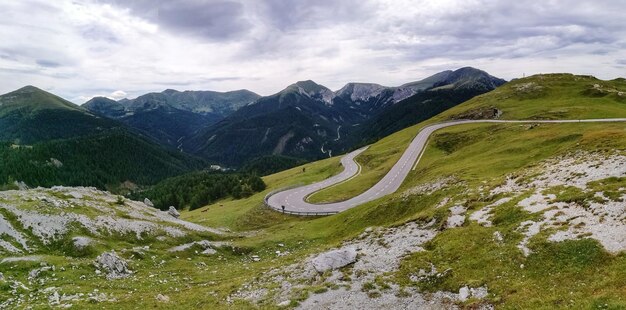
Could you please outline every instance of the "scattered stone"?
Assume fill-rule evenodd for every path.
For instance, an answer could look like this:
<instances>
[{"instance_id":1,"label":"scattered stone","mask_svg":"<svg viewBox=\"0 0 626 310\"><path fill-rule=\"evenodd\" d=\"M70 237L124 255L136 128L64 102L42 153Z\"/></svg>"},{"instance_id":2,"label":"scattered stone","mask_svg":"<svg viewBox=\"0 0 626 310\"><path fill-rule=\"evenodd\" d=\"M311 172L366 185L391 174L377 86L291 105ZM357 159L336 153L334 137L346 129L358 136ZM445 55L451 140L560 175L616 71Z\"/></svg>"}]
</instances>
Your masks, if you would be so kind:
<instances>
[{"instance_id":1,"label":"scattered stone","mask_svg":"<svg viewBox=\"0 0 626 310\"><path fill-rule=\"evenodd\" d=\"M79 250L85 249L87 247L92 243L92 239L88 237L78 236L77 237L73 237L72 240L74 247Z\"/></svg>"},{"instance_id":2,"label":"scattered stone","mask_svg":"<svg viewBox=\"0 0 626 310\"><path fill-rule=\"evenodd\" d=\"M178 219L180 217L180 213L177 211L175 207L171 206L170 206L168 211L167 212L169 215L173 217Z\"/></svg>"},{"instance_id":3,"label":"scattered stone","mask_svg":"<svg viewBox=\"0 0 626 310\"><path fill-rule=\"evenodd\" d=\"M334 270L346 266L355 262L357 254L356 249L352 247L348 247L343 249L335 250L323 253L314 258L311 262L313 266L317 272L322 273L328 270Z\"/></svg>"},{"instance_id":4,"label":"scattered stone","mask_svg":"<svg viewBox=\"0 0 626 310\"><path fill-rule=\"evenodd\" d=\"M465 213L467 209L460 205L457 205L452 207L448 210L454 215L460 215Z\"/></svg>"},{"instance_id":5,"label":"scattered stone","mask_svg":"<svg viewBox=\"0 0 626 310\"><path fill-rule=\"evenodd\" d=\"M229 244L230 243L222 242L212 242L208 240L200 240L202 241L197 241L185 244L180 245L169 249L168 251L171 252L178 252L187 250L193 246L195 245L199 245L201 247L206 250L211 249L218 248L225 245Z\"/></svg>"},{"instance_id":6,"label":"scattered stone","mask_svg":"<svg viewBox=\"0 0 626 310\"><path fill-rule=\"evenodd\" d=\"M461 301L466 301L471 297L481 300L487 297L488 295L488 291L487 287L471 288L467 286L465 286L460 288L458 295L458 299Z\"/></svg>"},{"instance_id":7,"label":"scattered stone","mask_svg":"<svg viewBox=\"0 0 626 310\"><path fill-rule=\"evenodd\" d=\"M278 307L286 307L290 305L290 301L288 300L284 300L286 301L283 301L277 304Z\"/></svg>"},{"instance_id":8,"label":"scattered stone","mask_svg":"<svg viewBox=\"0 0 626 310\"><path fill-rule=\"evenodd\" d=\"M59 291L55 291L49 296L48 301L50 305L56 305L60 304L60 296L58 292Z\"/></svg>"},{"instance_id":9,"label":"scattered stone","mask_svg":"<svg viewBox=\"0 0 626 310\"><path fill-rule=\"evenodd\" d=\"M471 293L470 294L470 289L466 286L462 287L459 290L458 296L460 301L465 301L469 298Z\"/></svg>"},{"instance_id":10,"label":"scattered stone","mask_svg":"<svg viewBox=\"0 0 626 310\"><path fill-rule=\"evenodd\" d=\"M159 294L156 296L156 300L160 302L168 303L170 300L170 299L167 295Z\"/></svg>"},{"instance_id":11,"label":"scattered stone","mask_svg":"<svg viewBox=\"0 0 626 310\"><path fill-rule=\"evenodd\" d=\"M150 199L146 198L144 200L144 204L148 206L149 207L154 207L154 204L152 203Z\"/></svg>"},{"instance_id":12,"label":"scattered stone","mask_svg":"<svg viewBox=\"0 0 626 310\"><path fill-rule=\"evenodd\" d=\"M465 220L465 215L452 215L450 216L449 216L446 222L446 227L449 228L460 227L464 224Z\"/></svg>"},{"instance_id":13,"label":"scattered stone","mask_svg":"<svg viewBox=\"0 0 626 310\"><path fill-rule=\"evenodd\" d=\"M495 231L493 234L494 240L499 243L502 243L504 239L503 238L503 237L500 231Z\"/></svg>"},{"instance_id":14,"label":"scattered stone","mask_svg":"<svg viewBox=\"0 0 626 310\"><path fill-rule=\"evenodd\" d=\"M132 271L129 270L127 262L121 258L113 251L111 252L106 252L97 257L94 263L96 268L103 269L107 272L107 279L115 279L124 278L132 275Z\"/></svg>"},{"instance_id":15,"label":"scattered stone","mask_svg":"<svg viewBox=\"0 0 626 310\"><path fill-rule=\"evenodd\" d=\"M487 297L488 295L488 291L487 287L486 287L482 286L484 287L474 288L470 288L470 290L472 297L479 299L483 299Z\"/></svg>"},{"instance_id":16,"label":"scattered stone","mask_svg":"<svg viewBox=\"0 0 626 310\"><path fill-rule=\"evenodd\" d=\"M208 255L212 255L217 253L218 252L214 249L208 248L201 252L201 254Z\"/></svg>"},{"instance_id":17,"label":"scattered stone","mask_svg":"<svg viewBox=\"0 0 626 310\"><path fill-rule=\"evenodd\" d=\"M28 190L29 188L27 184L22 181L15 181L14 184L19 190Z\"/></svg>"},{"instance_id":18,"label":"scattered stone","mask_svg":"<svg viewBox=\"0 0 626 310\"><path fill-rule=\"evenodd\" d=\"M28 279L31 280L32 280L38 277L41 272L43 272L53 270L53 267L48 266L44 266L46 267L37 268L30 271L29 274Z\"/></svg>"}]
</instances>

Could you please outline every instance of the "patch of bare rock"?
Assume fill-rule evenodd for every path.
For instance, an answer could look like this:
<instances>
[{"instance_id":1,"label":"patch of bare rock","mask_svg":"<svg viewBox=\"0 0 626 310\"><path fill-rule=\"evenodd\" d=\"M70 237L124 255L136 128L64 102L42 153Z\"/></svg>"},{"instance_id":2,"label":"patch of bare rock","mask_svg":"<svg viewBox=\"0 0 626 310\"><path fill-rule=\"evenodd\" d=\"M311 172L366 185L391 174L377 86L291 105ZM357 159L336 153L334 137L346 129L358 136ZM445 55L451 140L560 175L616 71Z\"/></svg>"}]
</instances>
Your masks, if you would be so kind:
<instances>
[{"instance_id":1,"label":"patch of bare rock","mask_svg":"<svg viewBox=\"0 0 626 310\"><path fill-rule=\"evenodd\" d=\"M7 236L0 240L0 253L20 254L34 252L38 243L48 244L63 238L70 232L79 227L89 232L88 236L75 237L72 241L77 249L85 248L96 239L110 235L134 235L138 240L147 235L153 235L176 238L185 236L190 232L207 232L215 234L224 234L223 231L203 226L178 219L179 214L175 209L164 212L151 207L151 203L147 198L143 203L126 199L120 204L116 196L94 188L78 187L55 187L51 189L41 188L0 192L0 208L14 219L10 221L0 213L0 235Z\"/></svg>"},{"instance_id":2,"label":"patch of bare rock","mask_svg":"<svg viewBox=\"0 0 626 310\"><path fill-rule=\"evenodd\" d=\"M525 236L517 246L526 257L533 251L527 246L531 239L542 231L550 230L549 241L558 242L571 239L592 238L596 240L609 252L618 253L626 250L626 194L626 188L621 188L611 194L612 198L603 191L594 192L590 187L590 182L601 182L610 178L626 178L626 156L619 153L608 154L579 152L546 161L537 168L531 169L521 176L507 178L505 183L491 190L490 195L506 195L509 196L472 213L469 218L485 226L491 226L490 216L492 211L500 205L514 199L518 201L516 205L529 213L542 214L540 220L522 222L517 230ZM573 188L588 197L575 200L560 197L567 194L567 188Z\"/></svg>"},{"instance_id":3,"label":"patch of bare rock","mask_svg":"<svg viewBox=\"0 0 626 310\"><path fill-rule=\"evenodd\" d=\"M103 253L96 258L93 265L97 268L97 274L99 270L107 273L107 279L115 279L126 278L134 273L129 269L128 264L125 260L121 258L113 251Z\"/></svg>"},{"instance_id":4,"label":"patch of bare rock","mask_svg":"<svg viewBox=\"0 0 626 310\"><path fill-rule=\"evenodd\" d=\"M398 269L401 259L409 254L423 250L422 245L437 236L437 230L433 228L435 221L424 226L412 222L395 228L369 228L356 239L345 243L341 247L311 256L302 262L270 271L258 281L247 284L230 297L231 301L235 299L244 299L254 303L268 302L280 306L287 306L298 292L305 291L312 287L331 287L313 294L299 304L298 309L378 309L382 308L401 309L456 309L455 303L462 300L462 294L452 292L422 293L412 288L402 288L389 279L388 274ZM379 285L376 279L381 277L386 280L384 287Z\"/></svg>"}]
</instances>

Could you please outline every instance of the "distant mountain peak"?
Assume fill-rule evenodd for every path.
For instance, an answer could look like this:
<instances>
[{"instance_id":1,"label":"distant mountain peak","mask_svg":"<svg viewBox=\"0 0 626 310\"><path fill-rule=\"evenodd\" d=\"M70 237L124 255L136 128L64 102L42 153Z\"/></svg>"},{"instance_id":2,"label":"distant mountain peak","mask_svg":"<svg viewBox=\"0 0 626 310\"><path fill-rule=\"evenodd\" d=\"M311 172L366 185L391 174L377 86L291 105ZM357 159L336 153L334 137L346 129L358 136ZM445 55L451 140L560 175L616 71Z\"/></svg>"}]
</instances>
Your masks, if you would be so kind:
<instances>
[{"instance_id":1,"label":"distant mountain peak","mask_svg":"<svg viewBox=\"0 0 626 310\"><path fill-rule=\"evenodd\" d=\"M39 91L44 92L46 92L37 87L30 85L28 85L13 91L17 93L18 92L22 93L31 92Z\"/></svg>"},{"instance_id":2,"label":"distant mountain peak","mask_svg":"<svg viewBox=\"0 0 626 310\"><path fill-rule=\"evenodd\" d=\"M444 79L435 85L436 86L451 85L456 88L473 88L478 87L486 89L493 89L505 83L505 80L495 77L482 70L471 67L463 67L452 72Z\"/></svg>"},{"instance_id":3,"label":"distant mountain peak","mask_svg":"<svg viewBox=\"0 0 626 310\"><path fill-rule=\"evenodd\" d=\"M108 117L115 118L120 117L126 114L125 107L120 103L116 101L106 97L99 96L91 99L82 105L82 107L96 114Z\"/></svg>"},{"instance_id":4,"label":"distant mountain peak","mask_svg":"<svg viewBox=\"0 0 626 310\"><path fill-rule=\"evenodd\" d=\"M281 92L280 94L297 93L301 95L305 96L314 100L321 101L327 105L332 105L336 96L331 90L326 87L322 85L318 84L311 80L307 80L303 81L299 81L291 85Z\"/></svg>"},{"instance_id":5,"label":"distant mountain peak","mask_svg":"<svg viewBox=\"0 0 626 310\"><path fill-rule=\"evenodd\" d=\"M346 99L348 98L352 101L366 101L370 98L378 96L387 88L381 85L373 83L365 83L351 82L346 85L336 92L336 95L342 98Z\"/></svg>"}]
</instances>

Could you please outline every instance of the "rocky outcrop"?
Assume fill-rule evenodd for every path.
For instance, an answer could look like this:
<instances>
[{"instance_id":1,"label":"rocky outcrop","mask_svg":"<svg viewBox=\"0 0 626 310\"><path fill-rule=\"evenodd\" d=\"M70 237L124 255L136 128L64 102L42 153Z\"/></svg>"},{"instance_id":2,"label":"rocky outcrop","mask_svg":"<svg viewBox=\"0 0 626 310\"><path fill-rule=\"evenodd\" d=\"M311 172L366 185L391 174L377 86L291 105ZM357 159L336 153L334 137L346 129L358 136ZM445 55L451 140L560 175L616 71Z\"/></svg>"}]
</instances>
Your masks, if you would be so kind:
<instances>
[{"instance_id":1,"label":"rocky outcrop","mask_svg":"<svg viewBox=\"0 0 626 310\"><path fill-rule=\"evenodd\" d=\"M498 119L502 115L502 111L494 107L483 107L464 112L453 116L450 118L459 120L460 119L478 120L487 119Z\"/></svg>"},{"instance_id":2,"label":"rocky outcrop","mask_svg":"<svg viewBox=\"0 0 626 310\"><path fill-rule=\"evenodd\" d=\"M179 218L180 217L180 213L177 211L175 207L171 206L170 206L168 211L167 212L169 215L175 218Z\"/></svg>"},{"instance_id":3,"label":"rocky outcrop","mask_svg":"<svg viewBox=\"0 0 626 310\"><path fill-rule=\"evenodd\" d=\"M347 247L349 248L340 249L327 252L321 254L314 258L311 262L313 266L317 272L322 273L329 270L334 270L346 266L355 262L357 255L356 249L352 247Z\"/></svg>"},{"instance_id":4,"label":"rocky outcrop","mask_svg":"<svg viewBox=\"0 0 626 310\"><path fill-rule=\"evenodd\" d=\"M84 237L78 236L71 239L75 248L79 250L83 250L84 249L92 243L92 239L87 237Z\"/></svg>"},{"instance_id":5,"label":"rocky outcrop","mask_svg":"<svg viewBox=\"0 0 626 310\"><path fill-rule=\"evenodd\" d=\"M106 252L97 257L94 263L95 267L99 270L104 270L107 274L107 279L115 279L124 278L130 276L133 272L129 268L127 262L121 258L113 251L111 252Z\"/></svg>"}]
</instances>

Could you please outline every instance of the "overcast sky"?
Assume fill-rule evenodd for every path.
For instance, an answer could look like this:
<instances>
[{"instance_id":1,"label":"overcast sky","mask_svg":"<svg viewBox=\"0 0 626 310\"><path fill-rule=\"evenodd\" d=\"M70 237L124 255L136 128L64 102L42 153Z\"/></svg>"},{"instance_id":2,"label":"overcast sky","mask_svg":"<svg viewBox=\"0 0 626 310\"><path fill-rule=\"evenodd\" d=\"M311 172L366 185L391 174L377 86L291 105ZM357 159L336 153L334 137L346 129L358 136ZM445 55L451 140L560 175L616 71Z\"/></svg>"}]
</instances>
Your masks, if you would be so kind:
<instances>
[{"instance_id":1,"label":"overcast sky","mask_svg":"<svg viewBox=\"0 0 626 310\"><path fill-rule=\"evenodd\" d=\"M626 76L626 22L622 1L518 0L514 1L370 0L103 0L0 0L0 94L31 84L50 91L76 103L82 103L93 96L102 95L118 99L166 89L226 91L245 88L263 95L272 94L299 80L311 79L334 90L351 81L370 82L393 86L420 79L439 71L467 66L477 67L499 77L509 79L537 73L568 72L593 75L606 79Z\"/></svg>"}]
</instances>

